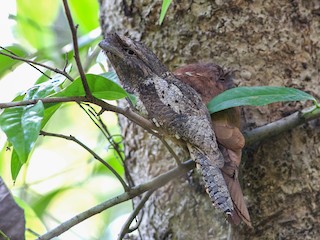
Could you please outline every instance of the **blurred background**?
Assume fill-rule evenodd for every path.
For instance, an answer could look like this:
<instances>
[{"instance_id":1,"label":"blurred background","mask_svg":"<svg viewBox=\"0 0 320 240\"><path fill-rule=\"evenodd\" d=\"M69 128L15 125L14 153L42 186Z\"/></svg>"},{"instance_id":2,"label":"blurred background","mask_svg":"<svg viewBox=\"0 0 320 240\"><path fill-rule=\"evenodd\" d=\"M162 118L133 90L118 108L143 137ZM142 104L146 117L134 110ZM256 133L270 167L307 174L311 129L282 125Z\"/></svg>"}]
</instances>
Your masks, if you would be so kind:
<instances>
[{"instance_id":1,"label":"blurred background","mask_svg":"<svg viewBox=\"0 0 320 240\"><path fill-rule=\"evenodd\" d=\"M0 130L0 174L11 191L19 205L24 208L26 217L27 227L38 234L42 234L79 213L88 209L123 192L122 186L109 170L96 160L86 151L78 145L65 139L50 137L39 137L35 147L27 163L22 168L16 180L12 179L10 167L11 153L8 147L5 134ZM34 0L3 1L0 10L1 33L0 38L0 46L10 50L19 56L46 64L50 66L62 69L66 66L72 76L76 77L76 67L73 60L72 44L70 30L64 12L61 0L38 1ZM122 177L124 173L121 159L105 136L93 122L83 108L88 109L75 103L68 103L61 106L45 126L44 131L67 135L72 135L89 147L112 166ZM84 0L68 0L75 24L78 24L78 34L81 59L87 73L101 74L105 69L105 58L96 44L101 40L100 34L98 8L98 1ZM132 209L131 201L116 206L79 224L56 239L115 239L127 215ZM17 96L23 93L35 84L46 80L42 73L29 65L0 55L0 102L10 102ZM104 113L101 117L113 138L122 148L120 133L116 115L112 113ZM27 231L26 239L36 239L35 235ZM53 78L57 75L40 67L39 68Z\"/></svg>"}]
</instances>

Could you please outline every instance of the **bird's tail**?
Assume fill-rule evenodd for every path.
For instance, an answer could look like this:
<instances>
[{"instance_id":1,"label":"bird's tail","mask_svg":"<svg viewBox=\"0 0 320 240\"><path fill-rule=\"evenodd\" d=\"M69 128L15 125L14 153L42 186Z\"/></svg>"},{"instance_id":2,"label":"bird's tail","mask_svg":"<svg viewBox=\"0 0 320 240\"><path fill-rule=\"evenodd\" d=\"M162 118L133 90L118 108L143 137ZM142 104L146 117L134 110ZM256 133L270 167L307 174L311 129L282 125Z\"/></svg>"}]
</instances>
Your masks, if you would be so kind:
<instances>
[{"instance_id":1,"label":"bird's tail","mask_svg":"<svg viewBox=\"0 0 320 240\"><path fill-rule=\"evenodd\" d=\"M188 145L190 152L191 156L196 163L197 167L202 175L205 185L206 190L214 206L226 213L231 216L234 211L233 205L226 183L224 179L221 171L219 167L213 165L206 155L196 148Z\"/></svg>"},{"instance_id":2,"label":"bird's tail","mask_svg":"<svg viewBox=\"0 0 320 240\"><path fill-rule=\"evenodd\" d=\"M225 149L223 146L220 146L220 149L223 154L225 161L224 166L222 169L222 173L229 191L231 198L233 202L234 209L234 213L227 219L231 222L237 225L242 221L252 228L252 226L249 213L247 208L239 181L238 176L238 165L240 162L241 156L241 152L237 154L235 151Z\"/></svg>"}]
</instances>

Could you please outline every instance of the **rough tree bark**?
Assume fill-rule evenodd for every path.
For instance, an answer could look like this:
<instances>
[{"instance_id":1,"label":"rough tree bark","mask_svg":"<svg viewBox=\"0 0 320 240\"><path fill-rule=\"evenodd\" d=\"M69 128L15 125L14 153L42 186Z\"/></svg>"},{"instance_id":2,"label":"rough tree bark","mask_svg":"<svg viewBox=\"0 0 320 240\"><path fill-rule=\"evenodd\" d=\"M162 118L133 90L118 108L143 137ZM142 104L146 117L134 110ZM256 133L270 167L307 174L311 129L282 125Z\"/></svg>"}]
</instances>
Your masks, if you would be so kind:
<instances>
[{"instance_id":1,"label":"rough tree bark","mask_svg":"<svg viewBox=\"0 0 320 240\"><path fill-rule=\"evenodd\" d=\"M319 81L320 61L320 4L318 0L236 1L185 0L173 1L162 26L157 25L162 1L140 0L100 0L101 8L101 26L104 32L112 30L127 34L135 39L146 43L171 70L185 63L202 62L215 62L235 71L235 81L238 86L278 85L297 88L308 92L319 99L320 87ZM154 193L144 208L145 213L140 228L142 239L227 239L228 235L235 239L315 239L320 236L320 120L314 120L277 137L259 142L245 149L240 176L243 190L246 197L253 224L253 230L241 225L228 230L228 224L222 214L218 213L199 184L196 173L177 179ZM175 164L169 153L158 140L125 119L120 117L126 151L127 165L137 185L172 168ZM297 102L272 104L264 107L243 108L243 129L251 129L283 117L307 105ZM186 152L179 151L180 157L186 158Z\"/></svg>"}]
</instances>

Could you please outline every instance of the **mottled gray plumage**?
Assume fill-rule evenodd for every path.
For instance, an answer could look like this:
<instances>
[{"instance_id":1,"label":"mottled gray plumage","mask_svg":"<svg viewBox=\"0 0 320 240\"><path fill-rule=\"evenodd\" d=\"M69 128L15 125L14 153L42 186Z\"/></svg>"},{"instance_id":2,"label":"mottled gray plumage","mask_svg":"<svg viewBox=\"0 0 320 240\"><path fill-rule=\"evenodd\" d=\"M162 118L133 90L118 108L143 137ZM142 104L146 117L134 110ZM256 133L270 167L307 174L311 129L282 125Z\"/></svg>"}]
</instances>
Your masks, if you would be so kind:
<instances>
[{"instance_id":1,"label":"mottled gray plumage","mask_svg":"<svg viewBox=\"0 0 320 240\"><path fill-rule=\"evenodd\" d=\"M142 44L134 41L124 36L120 36L116 34L108 34L105 39L99 45L106 53L118 75L122 86L130 93L135 95L138 99L136 109L143 115L154 122L159 127L166 132L166 136L179 139L186 143L192 158L196 163L203 177L207 191L214 205L229 215L233 213L233 205L224 179L221 172L224 162L223 157L218 148L210 117L207 109L198 93L191 87L177 79L157 58L151 51Z\"/></svg>"}]
</instances>

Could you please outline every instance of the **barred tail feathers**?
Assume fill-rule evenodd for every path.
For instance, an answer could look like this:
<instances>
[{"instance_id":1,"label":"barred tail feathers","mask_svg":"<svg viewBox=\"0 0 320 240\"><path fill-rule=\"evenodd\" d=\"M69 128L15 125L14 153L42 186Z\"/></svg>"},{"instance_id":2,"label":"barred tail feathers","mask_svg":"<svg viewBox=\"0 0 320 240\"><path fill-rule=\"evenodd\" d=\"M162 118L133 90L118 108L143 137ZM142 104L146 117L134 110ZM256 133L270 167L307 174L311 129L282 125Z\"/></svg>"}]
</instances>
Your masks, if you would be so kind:
<instances>
[{"instance_id":1,"label":"barred tail feathers","mask_svg":"<svg viewBox=\"0 0 320 240\"><path fill-rule=\"evenodd\" d=\"M202 151L188 144L189 151L191 156L196 163L197 167L201 174L205 183L205 187L208 194L212 202L216 207L224 212L229 215L233 215L234 210L232 201L225 181L222 174L221 170L218 165L216 167Z\"/></svg>"},{"instance_id":2,"label":"barred tail feathers","mask_svg":"<svg viewBox=\"0 0 320 240\"><path fill-rule=\"evenodd\" d=\"M218 167L210 165L210 162L206 160L202 159L200 159L197 163L197 167L200 171L202 175L205 185L206 190L212 202L217 208L230 215L234 212L233 205L228 189L220 169Z\"/></svg>"}]
</instances>

